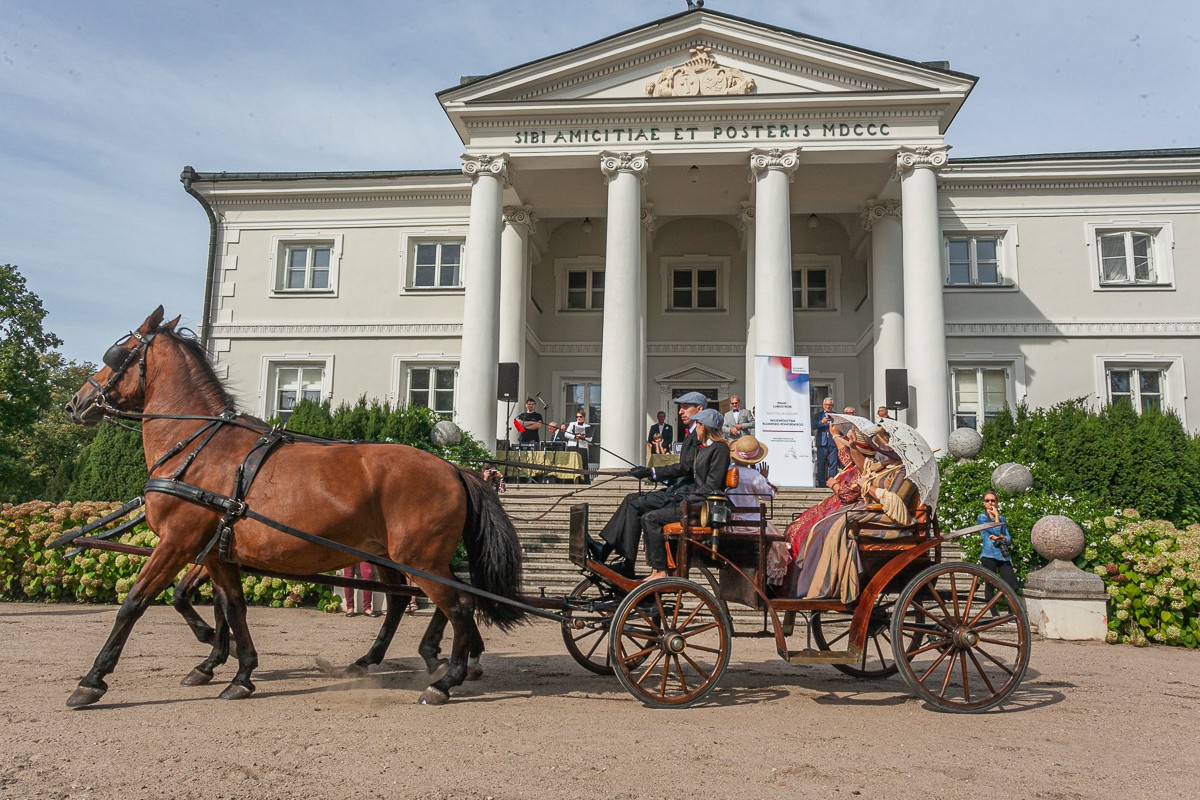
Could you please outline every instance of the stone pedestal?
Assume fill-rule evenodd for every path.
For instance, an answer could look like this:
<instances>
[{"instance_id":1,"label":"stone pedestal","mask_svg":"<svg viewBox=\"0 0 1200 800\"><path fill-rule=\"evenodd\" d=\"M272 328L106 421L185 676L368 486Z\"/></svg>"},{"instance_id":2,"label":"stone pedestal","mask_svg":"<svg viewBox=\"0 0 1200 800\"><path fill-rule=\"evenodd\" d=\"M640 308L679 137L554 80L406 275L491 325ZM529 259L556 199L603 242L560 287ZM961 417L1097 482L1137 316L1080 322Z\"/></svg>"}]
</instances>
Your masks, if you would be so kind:
<instances>
[{"instance_id":1,"label":"stone pedestal","mask_svg":"<svg viewBox=\"0 0 1200 800\"><path fill-rule=\"evenodd\" d=\"M1107 595L1102 578L1075 567L1071 560L1082 551L1084 544L1083 532L1075 522L1064 516L1053 515L1041 518L1034 526L1031 536L1034 549L1051 563L1029 575L1022 593L1030 620L1044 638L1052 639L1104 641L1107 630Z\"/></svg>"}]
</instances>

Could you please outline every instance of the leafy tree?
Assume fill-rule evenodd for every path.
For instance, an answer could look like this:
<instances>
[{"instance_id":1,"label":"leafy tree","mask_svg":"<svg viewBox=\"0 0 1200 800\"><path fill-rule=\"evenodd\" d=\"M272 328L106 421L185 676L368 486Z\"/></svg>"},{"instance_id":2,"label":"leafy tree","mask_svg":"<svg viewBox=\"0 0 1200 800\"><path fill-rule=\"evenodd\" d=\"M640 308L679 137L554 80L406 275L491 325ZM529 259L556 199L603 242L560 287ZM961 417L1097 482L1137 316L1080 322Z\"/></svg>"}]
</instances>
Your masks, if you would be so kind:
<instances>
[{"instance_id":1,"label":"leafy tree","mask_svg":"<svg viewBox=\"0 0 1200 800\"><path fill-rule=\"evenodd\" d=\"M58 353L47 353L41 357L49 373L50 403L33 422L0 436L0 501L18 503L33 499L55 501L64 499L79 464L79 458L87 444L95 438L97 429L74 424L62 408L96 368L88 363L80 364L66 359Z\"/></svg>"},{"instance_id":2,"label":"leafy tree","mask_svg":"<svg viewBox=\"0 0 1200 800\"><path fill-rule=\"evenodd\" d=\"M7 433L33 421L50 404L49 368L43 356L62 344L61 339L43 329L43 321L47 314L39 297L26 288L26 281L14 264L1 264L0 269L0 434Z\"/></svg>"}]
</instances>

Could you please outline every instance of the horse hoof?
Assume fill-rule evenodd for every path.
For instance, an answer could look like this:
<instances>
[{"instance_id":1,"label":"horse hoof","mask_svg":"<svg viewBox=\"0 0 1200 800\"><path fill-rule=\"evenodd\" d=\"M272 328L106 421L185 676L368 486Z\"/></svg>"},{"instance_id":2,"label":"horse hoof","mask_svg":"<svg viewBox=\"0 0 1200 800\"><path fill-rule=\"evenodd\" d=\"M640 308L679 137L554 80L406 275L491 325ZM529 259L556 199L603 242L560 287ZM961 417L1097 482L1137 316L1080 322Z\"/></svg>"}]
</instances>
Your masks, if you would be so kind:
<instances>
[{"instance_id":1,"label":"horse hoof","mask_svg":"<svg viewBox=\"0 0 1200 800\"><path fill-rule=\"evenodd\" d=\"M450 698L449 693L441 690L433 686L428 686L423 692L419 700L419 704L438 706L446 704Z\"/></svg>"},{"instance_id":2,"label":"horse hoof","mask_svg":"<svg viewBox=\"0 0 1200 800\"><path fill-rule=\"evenodd\" d=\"M68 699L66 703L67 707L72 708L78 708L90 705L96 702L105 694L107 690L83 686L82 685L77 687Z\"/></svg>"},{"instance_id":3,"label":"horse hoof","mask_svg":"<svg viewBox=\"0 0 1200 800\"><path fill-rule=\"evenodd\" d=\"M248 686L237 683L231 683L218 697L223 700L238 700L247 698L253 693L254 689L253 685Z\"/></svg>"},{"instance_id":4,"label":"horse hoof","mask_svg":"<svg viewBox=\"0 0 1200 800\"><path fill-rule=\"evenodd\" d=\"M368 668L364 665L353 663L343 670L342 674L347 677L358 678L365 677L368 673Z\"/></svg>"},{"instance_id":5,"label":"horse hoof","mask_svg":"<svg viewBox=\"0 0 1200 800\"><path fill-rule=\"evenodd\" d=\"M470 681L475 681L481 679L483 675L483 669L478 666L468 666L465 677L465 680Z\"/></svg>"},{"instance_id":6,"label":"horse hoof","mask_svg":"<svg viewBox=\"0 0 1200 800\"><path fill-rule=\"evenodd\" d=\"M212 680L214 676L213 672L206 672L196 667L186 676L181 681L181 685L186 686L200 686L208 684Z\"/></svg>"}]
</instances>

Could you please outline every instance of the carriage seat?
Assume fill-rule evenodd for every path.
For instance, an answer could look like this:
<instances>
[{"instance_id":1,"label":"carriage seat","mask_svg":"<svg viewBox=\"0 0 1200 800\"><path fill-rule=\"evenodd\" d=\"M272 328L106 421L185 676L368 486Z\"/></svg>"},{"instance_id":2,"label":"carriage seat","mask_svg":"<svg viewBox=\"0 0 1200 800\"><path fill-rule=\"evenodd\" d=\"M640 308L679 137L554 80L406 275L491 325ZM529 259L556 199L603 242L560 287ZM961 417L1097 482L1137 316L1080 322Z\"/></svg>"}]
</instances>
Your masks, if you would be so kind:
<instances>
[{"instance_id":1,"label":"carriage seat","mask_svg":"<svg viewBox=\"0 0 1200 800\"><path fill-rule=\"evenodd\" d=\"M904 545L913 544L926 540L929 534L933 512L928 505L922 504L910 510L912 521L909 525L903 525L881 521L864 521L851 523L849 535L858 542L860 549L865 550L890 549L881 547L877 542L886 541L890 545ZM865 507L867 511L883 513L882 505L870 504Z\"/></svg>"}]
</instances>

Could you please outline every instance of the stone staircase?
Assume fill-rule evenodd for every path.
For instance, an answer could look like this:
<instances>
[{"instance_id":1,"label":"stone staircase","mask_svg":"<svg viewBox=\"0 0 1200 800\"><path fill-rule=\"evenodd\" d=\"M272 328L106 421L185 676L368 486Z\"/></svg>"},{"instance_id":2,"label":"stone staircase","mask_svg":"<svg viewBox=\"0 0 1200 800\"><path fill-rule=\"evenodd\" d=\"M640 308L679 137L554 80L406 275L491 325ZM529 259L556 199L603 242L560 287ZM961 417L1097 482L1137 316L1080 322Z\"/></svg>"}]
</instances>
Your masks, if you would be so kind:
<instances>
[{"instance_id":1,"label":"stone staircase","mask_svg":"<svg viewBox=\"0 0 1200 800\"><path fill-rule=\"evenodd\" d=\"M509 484L507 492L501 496L503 506L512 518L521 540L525 566L524 593L531 595L564 596L581 580L581 571L568 560L569 513L572 505L586 503L589 507L589 527L593 538L613 514L625 495L638 489L637 480L623 478L603 480L595 486L574 486L567 484ZM804 489L781 489L774 503L773 520L778 528L784 528L793 515L828 497L828 490Z\"/></svg>"}]
</instances>

